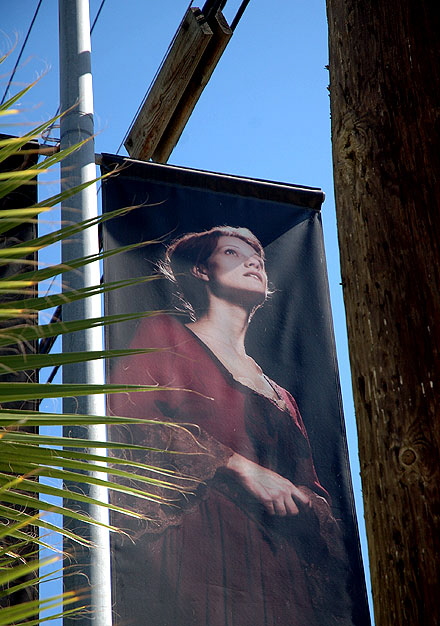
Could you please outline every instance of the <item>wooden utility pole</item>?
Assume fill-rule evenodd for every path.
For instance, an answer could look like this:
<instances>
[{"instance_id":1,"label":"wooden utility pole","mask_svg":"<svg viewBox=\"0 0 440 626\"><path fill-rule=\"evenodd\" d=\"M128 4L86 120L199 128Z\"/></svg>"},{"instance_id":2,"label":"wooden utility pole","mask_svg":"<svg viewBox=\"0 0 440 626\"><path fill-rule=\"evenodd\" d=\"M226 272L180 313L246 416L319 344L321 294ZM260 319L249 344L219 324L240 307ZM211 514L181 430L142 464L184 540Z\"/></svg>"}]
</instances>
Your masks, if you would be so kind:
<instances>
[{"instance_id":1,"label":"wooden utility pole","mask_svg":"<svg viewBox=\"0 0 440 626\"><path fill-rule=\"evenodd\" d=\"M440 12L436 3L393 0L382 2L351 0L327 0L330 35L330 83L335 186L343 281L348 326L353 384L359 436L360 456L376 622L377 626L436 626L440 625L439 562L440 548L440 430L439 407L440 364L440 75L439 52Z\"/></svg>"}]
</instances>

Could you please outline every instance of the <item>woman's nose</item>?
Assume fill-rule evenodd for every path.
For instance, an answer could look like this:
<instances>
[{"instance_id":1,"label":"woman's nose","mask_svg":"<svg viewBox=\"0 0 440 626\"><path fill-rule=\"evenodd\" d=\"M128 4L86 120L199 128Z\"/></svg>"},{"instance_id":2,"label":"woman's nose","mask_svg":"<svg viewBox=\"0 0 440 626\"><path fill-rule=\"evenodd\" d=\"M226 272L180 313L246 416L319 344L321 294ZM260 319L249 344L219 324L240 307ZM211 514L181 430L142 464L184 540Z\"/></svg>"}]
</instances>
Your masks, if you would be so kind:
<instances>
[{"instance_id":1,"label":"woman's nose","mask_svg":"<svg viewBox=\"0 0 440 626\"><path fill-rule=\"evenodd\" d=\"M259 269L263 268L262 267L262 262L259 256L255 255L251 255L253 256L248 257L246 261L246 265L250 267L255 267Z\"/></svg>"}]
</instances>

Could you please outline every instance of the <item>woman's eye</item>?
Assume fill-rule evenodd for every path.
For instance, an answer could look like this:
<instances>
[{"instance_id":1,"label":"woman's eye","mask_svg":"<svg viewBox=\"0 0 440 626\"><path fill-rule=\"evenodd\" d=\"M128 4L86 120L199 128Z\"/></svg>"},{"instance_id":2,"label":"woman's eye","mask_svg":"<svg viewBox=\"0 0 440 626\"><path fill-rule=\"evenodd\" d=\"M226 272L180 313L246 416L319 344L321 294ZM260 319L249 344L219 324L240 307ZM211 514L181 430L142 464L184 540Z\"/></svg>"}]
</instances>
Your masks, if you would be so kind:
<instances>
[{"instance_id":1,"label":"woman's eye","mask_svg":"<svg viewBox=\"0 0 440 626\"><path fill-rule=\"evenodd\" d=\"M225 254L230 255L235 255L237 254L236 250L232 249L226 249L225 252Z\"/></svg>"}]
</instances>

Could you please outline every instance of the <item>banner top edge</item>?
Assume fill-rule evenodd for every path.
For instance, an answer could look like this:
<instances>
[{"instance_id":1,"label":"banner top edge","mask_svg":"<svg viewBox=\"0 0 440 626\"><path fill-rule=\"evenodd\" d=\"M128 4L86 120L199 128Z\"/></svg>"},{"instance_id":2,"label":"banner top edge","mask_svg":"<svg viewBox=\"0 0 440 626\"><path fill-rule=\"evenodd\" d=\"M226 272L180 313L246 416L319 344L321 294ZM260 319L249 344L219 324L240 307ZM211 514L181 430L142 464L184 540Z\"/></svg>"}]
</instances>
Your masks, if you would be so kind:
<instances>
[{"instance_id":1,"label":"banner top edge","mask_svg":"<svg viewBox=\"0 0 440 626\"><path fill-rule=\"evenodd\" d=\"M172 183L187 186L197 187L265 199L269 197L274 200L298 205L319 211L325 198L325 193L319 188L263 179L253 178L209 171L173 165L156 163L131 159L123 156L106 153L101 154L101 167L106 170L112 165L123 165L124 169L120 174L132 176L142 176L158 182Z\"/></svg>"}]
</instances>

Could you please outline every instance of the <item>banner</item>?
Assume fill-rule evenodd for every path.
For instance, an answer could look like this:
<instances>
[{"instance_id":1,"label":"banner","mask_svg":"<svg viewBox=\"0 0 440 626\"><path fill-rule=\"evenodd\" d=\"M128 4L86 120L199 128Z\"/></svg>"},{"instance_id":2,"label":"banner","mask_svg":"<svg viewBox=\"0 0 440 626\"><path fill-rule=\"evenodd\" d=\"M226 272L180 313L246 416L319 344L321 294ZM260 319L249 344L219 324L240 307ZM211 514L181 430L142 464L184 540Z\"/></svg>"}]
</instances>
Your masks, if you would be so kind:
<instances>
[{"instance_id":1,"label":"banner","mask_svg":"<svg viewBox=\"0 0 440 626\"><path fill-rule=\"evenodd\" d=\"M122 165L119 172L103 182L103 211L136 206L131 212L105 223L104 240L105 250L150 241L105 261L105 282L148 276L149 280L106 294L106 314L143 313L140 319L107 327L107 348L157 349L109 362L108 381L157 386L151 391L109 396L109 413L148 420L138 425L111 430L112 439L150 447L150 451L126 450L127 457L162 469L150 471L150 479L165 478L170 486L144 485L150 499L142 500L114 495L115 502L145 515L143 521L119 515L113 520L129 534L114 537L112 551L115 624L147 624L153 626L366 626L370 624L355 516L344 429L324 255L320 209L324 196L319 189L227 176L103 155L103 172Z\"/></svg>"}]
</instances>

